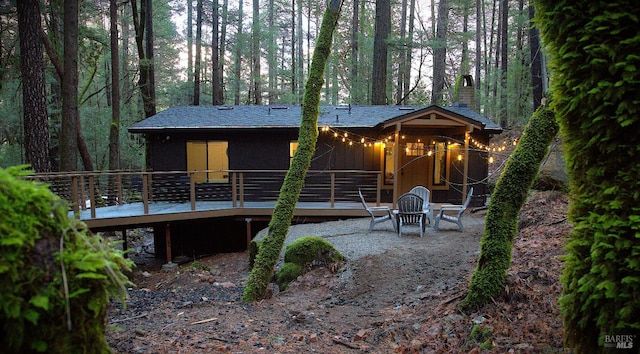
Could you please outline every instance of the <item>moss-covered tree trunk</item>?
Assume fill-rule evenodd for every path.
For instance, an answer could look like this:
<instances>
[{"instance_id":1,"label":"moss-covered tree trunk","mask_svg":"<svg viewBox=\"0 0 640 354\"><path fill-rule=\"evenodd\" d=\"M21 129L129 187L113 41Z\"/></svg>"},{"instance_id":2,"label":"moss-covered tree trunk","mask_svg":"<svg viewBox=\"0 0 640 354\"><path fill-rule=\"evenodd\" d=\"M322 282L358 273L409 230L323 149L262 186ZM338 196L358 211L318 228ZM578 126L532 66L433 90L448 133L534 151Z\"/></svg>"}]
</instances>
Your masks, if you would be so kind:
<instances>
[{"instance_id":1,"label":"moss-covered tree trunk","mask_svg":"<svg viewBox=\"0 0 640 354\"><path fill-rule=\"evenodd\" d=\"M636 0L600 2L583 1L536 0L536 23L540 30L551 63L553 104L563 137L570 187L569 219L574 226L568 246L562 280L564 288L560 303L565 329L565 343L579 353L616 351L617 344L632 345L636 353L640 344L640 66L640 7Z\"/></svg>"},{"instance_id":2,"label":"moss-covered tree trunk","mask_svg":"<svg viewBox=\"0 0 640 354\"><path fill-rule=\"evenodd\" d=\"M538 172L541 163L547 153L549 145L558 132L558 127L552 111L546 106L541 106L531 117L515 150L510 157L504 170L497 183L489 204L487 213L484 233L481 242L481 250L478 265L472 276L467 295L462 304L464 308L469 309L480 307L500 295L504 287L506 276L506 272L511 263L512 242L517 232L519 214Z\"/></svg>"},{"instance_id":3,"label":"moss-covered tree trunk","mask_svg":"<svg viewBox=\"0 0 640 354\"><path fill-rule=\"evenodd\" d=\"M19 179L26 172L16 168L5 170L0 167L0 348L3 353L106 353L111 352L105 338L107 308L112 298L116 297L124 301L126 294L126 286L130 284L123 272L129 270L133 263L124 259L123 252L112 248L108 242L98 235L92 235L84 223L68 217L68 206L44 185Z\"/></svg>"},{"instance_id":4,"label":"moss-covered tree trunk","mask_svg":"<svg viewBox=\"0 0 640 354\"><path fill-rule=\"evenodd\" d=\"M331 0L327 4L317 42L313 55L308 80L306 84L302 107L302 117L299 131L298 148L294 156L290 167L286 175L277 200L269 227L268 235L263 241L259 250L242 296L243 301L254 301L262 297L266 290L269 283L289 229L296 205L305 180L306 173L309 168L315 149L318 134L317 123L319 112L320 95L324 81L324 72L326 62L330 53L333 35L340 13L342 0Z\"/></svg>"}]
</instances>

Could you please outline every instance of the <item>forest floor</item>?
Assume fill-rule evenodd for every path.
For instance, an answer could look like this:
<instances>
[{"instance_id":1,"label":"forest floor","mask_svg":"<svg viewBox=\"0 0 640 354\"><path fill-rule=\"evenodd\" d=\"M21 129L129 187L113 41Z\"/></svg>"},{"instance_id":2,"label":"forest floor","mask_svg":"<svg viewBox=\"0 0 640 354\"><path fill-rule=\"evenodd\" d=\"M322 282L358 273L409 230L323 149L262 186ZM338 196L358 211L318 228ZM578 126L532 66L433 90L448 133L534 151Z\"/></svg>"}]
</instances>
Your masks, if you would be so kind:
<instances>
[{"instance_id":1,"label":"forest floor","mask_svg":"<svg viewBox=\"0 0 640 354\"><path fill-rule=\"evenodd\" d=\"M331 353L412 353L539 352L554 353L569 352L563 348L563 329L557 302L560 291L561 257L570 226L566 219L567 201L565 194L557 192L533 192L522 211L518 235L513 244L512 262L503 293L490 304L474 312L461 312L458 307L464 296L479 254L479 242L483 232L485 210L467 214L464 233L452 228L428 232L422 239L416 235L397 236L390 227L367 233L368 219L358 219L317 224L330 234L346 224L361 228L360 232L341 236L367 240L370 247L385 247L368 255L348 258L336 272L320 266L300 277L284 290L267 299L253 303L241 302L241 296L250 270L248 252L219 254L182 264L177 270L163 271L159 262L141 252L131 258L138 263L132 279L134 283L125 307L115 302L109 309L107 340L116 353L291 353L308 352Z\"/></svg>"}]
</instances>

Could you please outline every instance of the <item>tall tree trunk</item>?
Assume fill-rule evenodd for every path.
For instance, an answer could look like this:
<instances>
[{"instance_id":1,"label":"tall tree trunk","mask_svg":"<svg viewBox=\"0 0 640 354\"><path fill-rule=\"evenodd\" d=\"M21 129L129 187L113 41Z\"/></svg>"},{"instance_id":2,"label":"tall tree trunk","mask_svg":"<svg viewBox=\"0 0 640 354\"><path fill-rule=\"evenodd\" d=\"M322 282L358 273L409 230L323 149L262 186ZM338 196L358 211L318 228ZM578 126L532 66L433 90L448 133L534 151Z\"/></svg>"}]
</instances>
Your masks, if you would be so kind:
<instances>
[{"instance_id":1,"label":"tall tree trunk","mask_svg":"<svg viewBox=\"0 0 640 354\"><path fill-rule=\"evenodd\" d=\"M303 34L303 23L302 18L303 5L302 7L303 0L297 0L297 26L298 28L296 33L298 46L297 47L297 75L299 84L297 94L297 102L301 102L303 97L303 87L302 83L304 82L304 64L305 62L304 57Z\"/></svg>"},{"instance_id":2,"label":"tall tree trunk","mask_svg":"<svg viewBox=\"0 0 640 354\"><path fill-rule=\"evenodd\" d=\"M574 225L563 256L562 293L559 302L563 323L565 344L574 353L638 353L638 340L640 336L640 260L640 140L640 114L640 73L638 69L638 22L640 11L637 1L587 2L536 0L536 23L539 27L552 72L551 103L560 126L570 185L568 220Z\"/></svg>"},{"instance_id":3,"label":"tall tree trunk","mask_svg":"<svg viewBox=\"0 0 640 354\"><path fill-rule=\"evenodd\" d=\"M221 65L223 58L220 52L219 29L219 7L218 0L213 0L213 7L212 30L212 105L221 105L224 103L223 92L223 87Z\"/></svg>"},{"instance_id":4,"label":"tall tree trunk","mask_svg":"<svg viewBox=\"0 0 640 354\"><path fill-rule=\"evenodd\" d=\"M358 61L359 55L359 12L360 0L353 0L351 32L351 73L350 77L351 87L350 89L351 93L351 104L363 104L362 90L360 86L358 69L359 69Z\"/></svg>"},{"instance_id":5,"label":"tall tree trunk","mask_svg":"<svg viewBox=\"0 0 640 354\"><path fill-rule=\"evenodd\" d=\"M292 0L291 5L291 55L291 91L292 97L294 97L293 101L295 104L299 103L298 97L298 85L300 85L298 80L296 60L297 60L296 49L297 45L302 45L301 43L297 44L296 41L296 33L297 29L296 22L296 15L295 0Z\"/></svg>"},{"instance_id":6,"label":"tall tree trunk","mask_svg":"<svg viewBox=\"0 0 640 354\"><path fill-rule=\"evenodd\" d=\"M239 106L240 102L240 94L241 72L241 63L243 52L242 48L244 44L243 35L243 0L238 0L238 10L237 35L235 51L234 76L234 104Z\"/></svg>"},{"instance_id":7,"label":"tall tree trunk","mask_svg":"<svg viewBox=\"0 0 640 354\"><path fill-rule=\"evenodd\" d=\"M268 5L268 15L267 50L268 72L268 104L274 104L277 96L276 93L277 66L276 51L275 34L277 30L275 27L274 0L269 0Z\"/></svg>"},{"instance_id":8,"label":"tall tree trunk","mask_svg":"<svg viewBox=\"0 0 640 354\"><path fill-rule=\"evenodd\" d=\"M118 13L117 0L110 0L110 39L111 61L112 72L111 75L111 93L112 103L111 101L112 114L109 139L109 170L113 171L120 169L120 150L119 146L120 118L120 86L119 63L118 36ZM116 179L110 176L108 191L116 191ZM109 204L116 204L115 194L110 193L109 198Z\"/></svg>"},{"instance_id":9,"label":"tall tree trunk","mask_svg":"<svg viewBox=\"0 0 640 354\"><path fill-rule=\"evenodd\" d=\"M228 13L228 0L223 0L221 20L220 29L220 65L221 84L222 96L222 104L224 104L225 98L225 80L224 75L226 55L226 41L227 35Z\"/></svg>"},{"instance_id":10,"label":"tall tree trunk","mask_svg":"<svg viewBox=\"0 0 640 354\"><path fill-rule=\"evenodd\" d=\"M543 82L544 78L542 68L542 61L543 53L540 44L538 27L531 25L529 32L530 51L531 61L531 73L533 100L533 106L534 112L541 104L544 93L543 90ZM531 4L529 7L529 19L533 20L535 13L535 7Z\"/></svg>"},{"instance_id":11,"label":"tall tree trunk","mask_svg":"<svg viewBox=\"0 0 640 354\"><path fill-rule=\"evenodd\" d=\"M507 76L508 54L508 15L509 11L508 0L502 0L501 27L501 59L500 82L501 89L500 100L500 123L502 127L509 127L507 85Z\"/></svg>"},{"instance_id":12,"label":"tall tree trunk","mask_svg":"<svg viewBox=\"0 0 640 354\"><path fill-rule=\"evenodd\" d=\"M138 7L137 0L129 0L132 7L133 20L135 32L136 44L138 52L139 64L139 75L138 86L140 90L143 102L143 106L146 118L156 114L155 90L153 75L154 77L153 49L153 38L152 25L152 0L141 0L140 12L138 12Z\"/></svg>"},{"instance_id":13,"label":"tall tree trunk","mask_svg":"<svg viewBox=\"0 0 640 354\"><path fill-rule=\"evenodd\" d=\"M481 242L481 251L476 269L473 274L470 283L468 292L462 303L464 308L471 310L481 307L499 296L503 290L506 278L506 272L510 265L512 250L512 242L517 233L518 217L532 185L537 175L541 163L547 153L549 145L557 133L558 127L552 110L543 105L534 113L526 127L515 150L509 158L506 167L497 182L488 207L485 225L485 229Z\"/></svg>"},{"instance_id":14,"label":"tall tree trunk","mask_svg":"<svg viewBox=\"0 0 640 354\"><path fill-rule=\"evenodd\" d=\"M441 0L438 6L438 14L437 23L436 42L434 50L434 55L433 78L431 104L441 104L443 97L443 92L445 84L446 68L446 49L448 25L449 7L447 0Z\"/></svg>"},{"instance_id":15,"label":"tall tree trunk","mask_svg":"<svg viewBox=\"0 0 640 354\"><path fill-rule=\"evenodd\" d=\"M38 0L24 0L17 3L18 24L20 43L20 57L23 94L23 118L26 160L36 172L51 172L51 165L49 155L50 138L46 99L44 63L41 36L42 29L40 4Z\"/></svg>"},{"instance_id":16,"label":"tall tree trunk","mask_svg":"<svg viewBox=\"0 0 640 354\"><path fill-rule=\"evenodd\" d=\"M252 61L252 68L253 102L256 106L262 104L261 79L261 72L260 58L261 60L260 43L261 36L260 25L259 0L253 0L253 9L252 32L252 53L251 57Z\"/></svg>"},{"instance_id":17,"label":"tall tree trunk","mask_svg":"<svg viewBox=\"0 0 640 354\"><path fill-rule=\"evenodd\" d=\"M412 68L412 54L414 46L413 40L414 34L415 11L416 7L416 0L411 0L410 5L407 42L405 64L404 81L403 79L404 87L403 91L404 93L403 102L407 98L410 93L411 72Z\"/></svg>"},{"instance_id":18,"label":"tall tree trunk","mask_svg":"<svg viewBox=\"0 0 640 354\"><path fill-rule=\"evenodd\" d=\"M194 70L194 96L193 105L197 106L200 104L201 66L202 34L202 19L203 5L202 0L197 0L196 11L196 48Z\"/></svg>"},{"instance_id":19,"label":"tall tree trunk","mask_svg":"<svg viewBox=\"0 0 640 354\"><path fill-rule=\"evenodd\" d=\"M187 0L187 50L187 80L188 100L188 104L191 105L193 104L193 90L196 88L193 88L193 23L193 0Z\"/></svg>"},{"instance_id":20,"label":"tall tree trunk","mask_svg":"<svg viewBox=\"0 0 640 354\"><path fill-rule=\"evenodd\" d=\"M478 99L481 87L480 83L481 69L483 61L482 57L481 46L481 33L485 33L484 28L482 25L482 17L483 13L482 9L484 5L482 0L476 0L476 17L475 46L475 87L476 102L479 102L479 99ZM476 107L473 108L480 112L480 107L479 103L476 103Z\"/></svg>"},{"instance_id":21,"label":"tall tree trunk","mask_svg":"<svg viewBox=\"0 0 640 354\"><path fill-rule=\"evenodd\" d=\"M317 126L319 111L320 95L322 88L325 65L330 53L333 33L336 28L343 0L330 0L323 18L310 69L305 89L302 107L302 116L298 139L299 145L284 180L273 214L269 227L268 235L264 240L259 250L242 296L242 301L255 301L262 297L266 290L290 226L295 208L304 183L305 177L315 151L318 131Z\"/></svg>"},{"instance_id":22,"label":"tall tree trunk","mask_svg":"<svg viewBox=\"0 0 640 354\"><path fill-rule=\"evenodd\" d=\"M398 62L398 71L396 89L396 96L395 100L396 104L402 104L404 93L405 68L406 64L405 62L406 58L407 44L406 36L408 1L406 0L402 0L401 10L400 33L400 46Z\"/></svg>"},{"instance_id":23,"label":"tall tree trunk","mask_svg":"<svg viewBox=\"0 0 640 354\"><path fill-rule=\"evenodd\" d=\"M374 105L386 105L387 101L386 92L388 55L388 45L387 41L391 31L391 11L390 0L376 0L375 30L374 39L373 60L372 83L372 90L371 103Z\"/></svg>"},{"instance_id":24,"label":"tall tree trunk","mask_svg":"<svg viewBox=\"0 0 640 354\"><path fill-rule=\"evenodd\" d=\"M78 0L69 0L64 2L64 73L62 77L62 125L60 133L60 170L65 172L77 170L78 154L78 126L79 122L78 101L78 26L79 4Z\"/></svg>"}]
</instances>

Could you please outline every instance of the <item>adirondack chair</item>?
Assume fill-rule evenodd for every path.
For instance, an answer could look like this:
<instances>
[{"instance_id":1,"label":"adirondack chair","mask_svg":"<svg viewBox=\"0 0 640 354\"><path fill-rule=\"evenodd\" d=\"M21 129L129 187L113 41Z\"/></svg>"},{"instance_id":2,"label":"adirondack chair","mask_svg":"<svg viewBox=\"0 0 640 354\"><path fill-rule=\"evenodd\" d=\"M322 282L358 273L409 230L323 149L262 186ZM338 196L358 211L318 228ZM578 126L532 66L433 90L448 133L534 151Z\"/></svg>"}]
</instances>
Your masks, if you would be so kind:
<instances>
[{"instance_id":1,"label":"adirondack chair","mask_svg":"<svg viewBox=\"0 0 640 354\"><path fill-rule=\"evenodd\" d=\"M454 223L458 225L460 231L465 231L462 222L462 217L464 213L468 207L472 197L473 193L473 186L469 191L466 199L463 205L443 205L435 218L434 230L438 230L440 221L445 221Z\"/></svg>"},{"instance_id":2,"label":"adirondack chair","mask_svg":"<svg viewBox=\"0 0 640 354\"><path fill-rule=\"evenodd\" d=\"M423 236L426 216L423 209L424 202L421 197L413 193L406 193L399 197L397 204L398 208L396 216L397 224L397 231L400 238L402 235L402 227L405 225L419 225L420 237Z\"/></svg>"},{"instance_id":3,"label":"adirondack chair","mask_svg":"<svg viewBox=\"0 0 640 354\"><path fill-rule=\"evenodd\" d=\"M419 196L423 199L423 211L429 222L430 227L434 224L433 205L430 201L430 190L423 186L419 185L412 188L409 192L415 194Z\"/></svg>"},{"instance_id":4,"label":"adirondack chair","mask_svg":"<svg viewBox=\"0 0 640 354\"><path fill-rule=\"evenodd\" d=\"M371 217L370 227L368 232L371 232L376 224L389 220L391 220L393 226L395 231L395 224L393 220L392 212L390 208L385 206L373 207L368 205L360 189L359 190L359 194L361 202L364 208Z\"/></svg>"}]
</instances>

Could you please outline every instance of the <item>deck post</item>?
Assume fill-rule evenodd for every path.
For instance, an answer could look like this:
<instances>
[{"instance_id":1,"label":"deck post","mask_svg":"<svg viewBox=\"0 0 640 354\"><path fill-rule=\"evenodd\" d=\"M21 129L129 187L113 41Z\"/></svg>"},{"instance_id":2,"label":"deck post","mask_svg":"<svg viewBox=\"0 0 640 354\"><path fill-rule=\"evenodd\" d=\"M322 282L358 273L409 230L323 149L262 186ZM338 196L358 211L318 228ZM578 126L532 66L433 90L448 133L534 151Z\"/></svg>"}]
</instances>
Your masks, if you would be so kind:
<instances>
[{"instance_id":1,"label":"deck post","mask_svg":"<svg viewBox=\"0 0 640 354\"><path fill-rule=\"evenodd\" d=\"M172 270L176 268L177 266L178 265L172 262L171 243L171 238L170 225L168 222L166 225L165 231L165 235L166 253L167 263L162 266L162 270Z\"/></svg>"},{"instance_id":2,"label":"deck post","mask_svg":"<svg viewBox=\"0 0 640 354\"><path fill-rule=\"evenodd\" d=\"M148 173L143 173L142 176L142 184L143 182L142 190L142 194L144 213L145 215L149 214L149 205L148 184Z\"/></svg>"},{"instance_id":3,"label":"deck post","mask_svg":"<svg viewBox=\"0 0 640 354\"><path fill-rule=\"evenodd\" d=\"M381 198L382 178L382 173L378 173L376 176L376 206L380 206Z\"/></svg>"},{"instance_id":4,"label":"deck post","mask_svg":"<svg viewBox=\"0 0 640 354\"><path fill-rule=\"evenodd\" d=\"M189 172L190 190L190 194L191 210L194 211L196 210L196 202L195 183L195 177L193 172Z\"/></svg>"},{"instance_id":5,"label":"deck post","mask_svg":"<svg viewBox=\"0 0 640 354\"><path fill-rule=\"evenodd\" d=\"M332 171L330 175L331 180L330 185L330 202L331 208L334 208L335 204L335 172Z\"/></svg>"},{"instance_id":6,"label":"deck post","mask_svg":"<svg viewBox=\"0 0 640 354\"><path fill-rule=\"evenodd\" d=\"M84 190L85 182L83 174L82 176L81 174L79 182L79 186L78 195L79 199L77 199L81 202L80 205L80 209L82 210L86 210L86 206L85 199Z\"/></svg>"},{"instance_id":7,"label":"deck post","mask_svg":"<svg viewBox=\"0 0 640 354\"><path fill-rule=\"evenodd\" d=\"M239 175L239 191L240 191L239 195L240 203L240 207L244 207L244 182L243 178L244 176L243 172L240 172Z\"/></svg>"},{"instance_id":8,"label":"deck post","mask_svg":"<svg viewBox=\"0 0 640 354\"><path fill-rule=\"evenodd\" d=\"M231 186L231 190L232 206L235 208L237 205L237 187L236 176L236 172L232 172L231 175L232 181Z\"/></svg>"},{"instance_id":9,"label":"deck post","mask_svg":"<svg viewBox=\"0 0 640 354\"><path fill-rule=\"evenodd\" d=\"M251 230L251 223L252 219L250 218L245 218L246 226L246 249L249 250L250 246L252 233Z\"/></svg>"},{"instance_id":10,"label":"deck post","mask_svg":"<svg viewBox=\"0 0 640 354\"><path fill-rule=\"evenodd\" d=\"M122 180L122 175L119 171L116 176L117 196L116 206L117 205L122 205L124 204L123 199Z\"/></svg>"},{"instance_id":11,"label":"deck post","mask_svg":"<svg viewBox=\"0 0 640 354\"><path fill-rule=\"evenodd\" d=\"M95 197L96 199L95 192L95 185L94 178L93 174L89 176L89 193L90 207L91 217L95 219L96 217L96 204Z\"/></svg>"},{"instance_id":12,"label":"deck post","mask_svg":"<svg viewBox=\"0 0 640 354\"><path fill-rule=\"evenodd\" d=\"M80 199L78 193L78 177L72 175L71 180L71 194L72 205L75 217L78 218L80 217L79 213L80 211L79 202L80 204Z\"/></svg>"}]
</instances>

